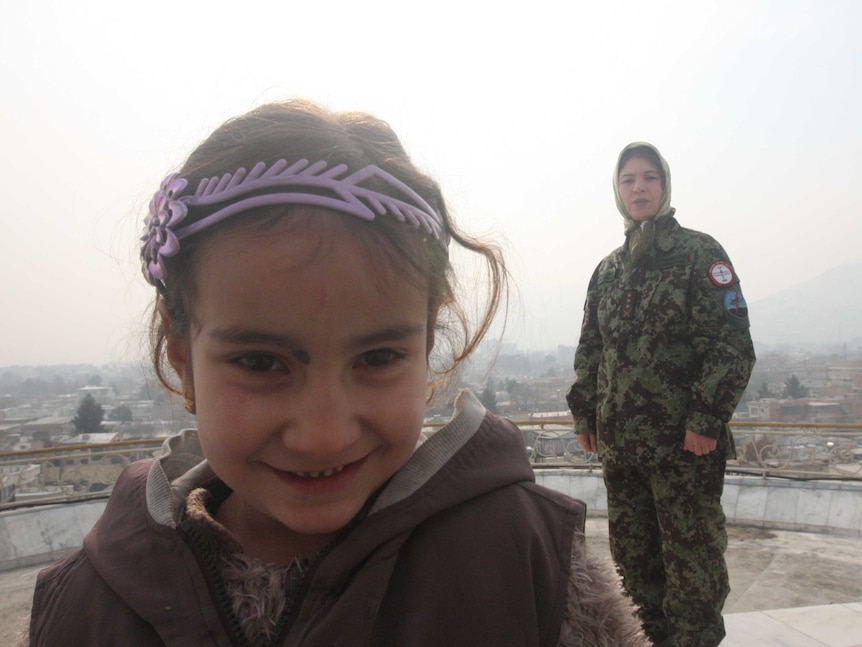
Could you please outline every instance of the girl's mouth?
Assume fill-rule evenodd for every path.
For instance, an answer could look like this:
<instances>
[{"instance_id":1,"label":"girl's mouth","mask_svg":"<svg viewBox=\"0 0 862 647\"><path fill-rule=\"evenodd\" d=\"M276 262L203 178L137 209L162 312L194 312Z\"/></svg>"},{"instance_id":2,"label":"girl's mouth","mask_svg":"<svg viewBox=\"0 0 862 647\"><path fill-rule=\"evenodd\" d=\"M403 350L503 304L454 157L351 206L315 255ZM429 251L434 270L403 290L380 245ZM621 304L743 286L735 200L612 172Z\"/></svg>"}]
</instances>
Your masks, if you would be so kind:
<instances>
[{"instance_id":1,"label":"girl's mouth","mask_svg":"<svg viewBox=\"0 0 862 647\"><path fill-rule=\"evenodd\" d=\"M284 483L304 494L316 496L335 493L343 490L350 485L360 472L367 459L363 459L322 470L307 471L293 470L282 470L270 467L273 473Z\"/></svg>"}]
</instances>

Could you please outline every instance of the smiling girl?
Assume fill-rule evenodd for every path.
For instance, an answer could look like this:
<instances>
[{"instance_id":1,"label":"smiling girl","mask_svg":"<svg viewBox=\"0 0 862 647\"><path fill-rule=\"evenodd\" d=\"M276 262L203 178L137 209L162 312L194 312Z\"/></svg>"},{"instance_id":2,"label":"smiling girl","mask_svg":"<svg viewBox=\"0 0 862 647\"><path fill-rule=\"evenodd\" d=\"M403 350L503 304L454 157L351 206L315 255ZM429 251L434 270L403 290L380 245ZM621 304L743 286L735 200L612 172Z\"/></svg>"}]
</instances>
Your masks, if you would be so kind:
<instances>
[{"instance_id":1,"label":"smiling girl","mask_svg":"<svg viewBox=\"0 0 862 647\"><path fill-rule=\"evenodd\" d=\"M152 334L154 367L165 385L182 396L199 427L167 440L161 457L130 466L118 480L104 514L76 554L39 575L31 625L32 645L429 645L638 645L638 629L613 576L583 554L584 504L536 485L519 429L490 413L467 391L456 398L454 419L424 443L419 439L432 382L443 380L478 346L505 294L506 270L496 248L466 236L453 226L437 184L414 167L391 128L367 114L333 113L303 100L264 106L220 126L162 186L151 201L142 248L144 276L156 289ZM452 241L484 259L491 281L487 308L474 330L456 301L448 251Z\"/></svg>"}]
</instances>

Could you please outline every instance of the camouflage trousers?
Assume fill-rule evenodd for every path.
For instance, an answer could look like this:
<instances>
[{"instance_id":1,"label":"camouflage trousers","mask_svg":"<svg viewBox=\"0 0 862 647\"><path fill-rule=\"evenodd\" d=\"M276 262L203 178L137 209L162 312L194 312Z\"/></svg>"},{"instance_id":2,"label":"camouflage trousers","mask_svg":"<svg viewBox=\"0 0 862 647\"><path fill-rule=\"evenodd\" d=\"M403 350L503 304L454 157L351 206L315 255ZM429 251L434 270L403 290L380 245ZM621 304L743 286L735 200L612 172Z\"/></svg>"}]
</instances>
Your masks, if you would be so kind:
<instances>
[{"instance_id":1,"label":"camouflage trousers","mask_svg":"<svg viewBox=\"0 0 862 647\"><path fill-rule=\"evenodd\" d=\"M725 517L720 501L723 490L725 463L715 464L690 464L648 468L638 466L605 464L603 470L608 496L610 547L627 592L639 609L639 615L645 631L655 645L671 647L714 647L726 636L721 611L730 589L724 554L727 544Z\"/></svg>"}]
</instances>

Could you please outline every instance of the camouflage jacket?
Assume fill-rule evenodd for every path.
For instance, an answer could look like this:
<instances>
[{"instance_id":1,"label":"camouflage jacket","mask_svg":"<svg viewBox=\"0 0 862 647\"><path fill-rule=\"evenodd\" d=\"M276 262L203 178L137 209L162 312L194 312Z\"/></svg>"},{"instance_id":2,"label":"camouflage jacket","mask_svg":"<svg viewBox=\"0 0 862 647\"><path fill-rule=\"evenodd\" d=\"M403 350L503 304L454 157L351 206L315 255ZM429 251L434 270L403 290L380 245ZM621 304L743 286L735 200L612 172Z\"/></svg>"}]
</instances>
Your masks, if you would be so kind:
<instances>
[{"instance_id":1,"label":"camouflage jacket","mask_svg":"<svg viewBox=\"0 0 862 647\"><path fill-rule=\"evenodd\" d=\"M755 361L747 310L737 277L725 251L711 236L681 227L673 216L661 219L652 249L638 266L632 267L624 247L615 250L599 264L589 283L581 334L575 357L576 379L566 397L575 419L576 434L596 434L601 460L645 465L672 462L716 461L734 457L733 442L728 423L746 386ZM718 450L702 458L682 449L686 429L718 440Z\"/></svg>"}]
</instances>

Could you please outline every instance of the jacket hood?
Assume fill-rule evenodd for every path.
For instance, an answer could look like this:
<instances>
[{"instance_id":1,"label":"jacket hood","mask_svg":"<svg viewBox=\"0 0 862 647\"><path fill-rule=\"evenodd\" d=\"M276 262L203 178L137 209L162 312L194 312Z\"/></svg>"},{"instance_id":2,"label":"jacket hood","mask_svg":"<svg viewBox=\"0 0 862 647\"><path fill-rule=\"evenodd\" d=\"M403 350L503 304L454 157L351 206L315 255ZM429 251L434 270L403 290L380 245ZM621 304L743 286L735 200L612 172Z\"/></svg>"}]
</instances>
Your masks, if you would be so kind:
<instances>
[{"instance_id":1,"label":"jacket hood","mask_svg":"<svg viewBox=\"0 0 862 647\"><path fill-rule=\"evenodd\" d=\"M626 232L639 226L639 222L633 220L629 214L623 202L619 191L618 180L621 169L621 163L624 156L628 151L638 148L644 148L653 152L659 160L661 166L660 170L663 176L663 195L654 221L673 212L671 205L671 176L669 166L657 148L648 142L632 142L623 148L618 157L614 169L612 183L617 207L624 219Z\"/></svg>"}]
</instances>

